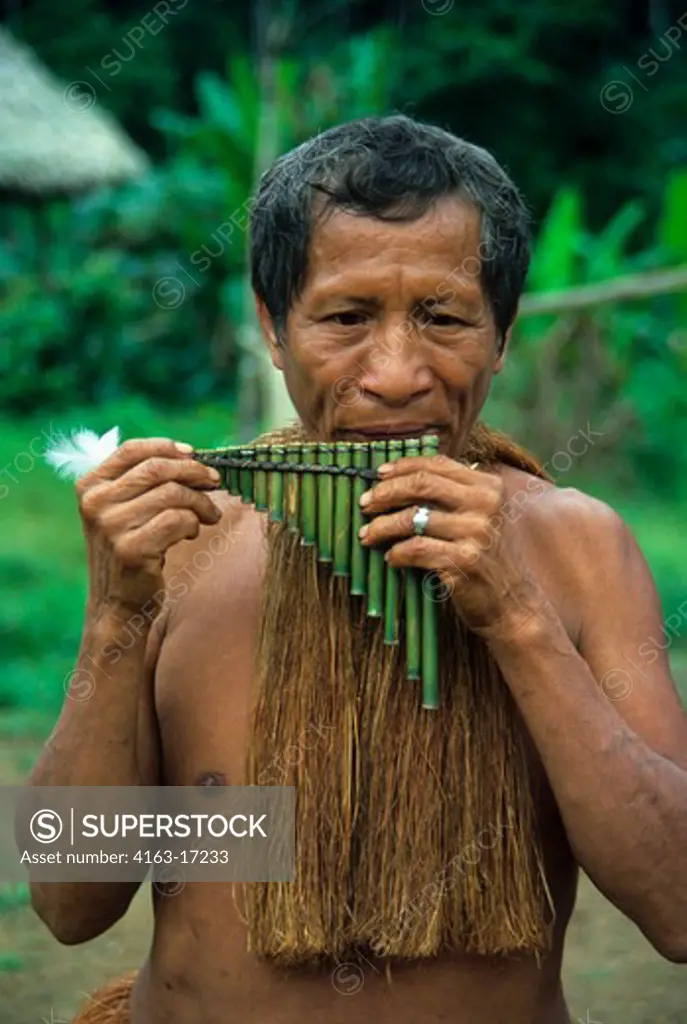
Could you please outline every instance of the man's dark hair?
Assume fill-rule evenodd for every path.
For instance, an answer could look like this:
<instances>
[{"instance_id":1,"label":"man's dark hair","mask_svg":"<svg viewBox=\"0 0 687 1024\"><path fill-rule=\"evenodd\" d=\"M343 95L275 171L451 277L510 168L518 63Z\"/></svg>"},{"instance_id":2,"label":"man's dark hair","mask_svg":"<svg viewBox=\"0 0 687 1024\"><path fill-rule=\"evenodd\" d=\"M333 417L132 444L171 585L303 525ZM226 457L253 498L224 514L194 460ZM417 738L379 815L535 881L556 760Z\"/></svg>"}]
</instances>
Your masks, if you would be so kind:
<instances>
[{"instance_id":1,"label":"man's dark hair","mask_svg":"<svg viewBox=\"0 0 687 1024\"><path fill-rule=\"evenodd\" d=\"M305 285L311 236L316 217L333 208L385 220L412 220L421 216L439 199L454 196L471 202L481 214L481 267L467 273L479 273L501 340L514 318L529 264L529 215L518 189L489 152L437 127L416 122L403 114L350 121L325 131L277 159L261 177L252 204L250 222L250 258L253 290L264 302L281 338L289 311Z\"/></svg>"}]
</instances>

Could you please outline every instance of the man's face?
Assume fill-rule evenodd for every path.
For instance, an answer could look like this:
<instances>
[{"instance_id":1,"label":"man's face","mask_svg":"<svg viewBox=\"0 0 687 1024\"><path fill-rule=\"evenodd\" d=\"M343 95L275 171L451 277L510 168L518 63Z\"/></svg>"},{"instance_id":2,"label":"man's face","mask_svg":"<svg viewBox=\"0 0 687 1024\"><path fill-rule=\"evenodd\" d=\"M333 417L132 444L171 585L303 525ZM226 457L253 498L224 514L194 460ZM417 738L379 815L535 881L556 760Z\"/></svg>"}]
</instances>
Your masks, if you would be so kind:
<instances>
[{"instance_id":1,"label":"man's face","mask_svg":"<svg viewBox=\"0 0 687 1024\"><path fill-rule=\"evenodd\" d=\"M420 219L408 223L386 222L336 211L317 224L311 243L306 285L289 312L283 344L278 344L270 318L261 302L257 306L274 365L283 371L289 393L305 427L319 440L353 440L439 433L443 452L457 454L485 402L493 374L500 372L503 361L493 316L480 282L480 215L472 206L446 198Z\"/></svg>"}]
</instances>

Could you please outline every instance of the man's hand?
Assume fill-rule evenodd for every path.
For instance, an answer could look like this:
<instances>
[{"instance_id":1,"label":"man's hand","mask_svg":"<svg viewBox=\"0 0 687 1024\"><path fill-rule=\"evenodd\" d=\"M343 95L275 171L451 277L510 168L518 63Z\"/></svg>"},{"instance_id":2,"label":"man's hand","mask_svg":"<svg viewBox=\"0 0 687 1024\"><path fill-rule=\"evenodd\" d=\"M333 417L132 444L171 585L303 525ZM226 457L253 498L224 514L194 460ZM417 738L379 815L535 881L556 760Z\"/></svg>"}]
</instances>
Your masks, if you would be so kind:
<instances>
[{"instance_id":1,"label":"man's hand","mask_svg":"<svg viewBox=\"0 0 687 1024\"><path fill-rule=\"evenodd\" d=\"M219 474L190 457L190 451L179 450L171 439L129 439L97 467L76 482L79 509L87 544L89 575L89 608L96 614L108 610L130 613L139 609L164 586L162 571L167 549L178 541L197 537L202 524L216 524L222 514L205 491L219 486Z\"/></svg>"},{"instance_id":2,"label":"man's hand","mask_svg":"<svg viewBox=\"0 0 687 1024\"><path fill-rule=\"evenodd\" d=\"M506 496L504 483L498 475L473 469L442 455L398 459L379 470L383 479L360 499L364 514L374 517L360 532L364 545L389 545L386 558L391 566L399 568L417 567L436 572L464 622L474 631L487 639L517 636L547 605L546 597L524 564L514 529L503 514ZM415 536L412 520L417 508L424 505L431 510L429 523L423 536Z\"/></svg>"}]
</instances>

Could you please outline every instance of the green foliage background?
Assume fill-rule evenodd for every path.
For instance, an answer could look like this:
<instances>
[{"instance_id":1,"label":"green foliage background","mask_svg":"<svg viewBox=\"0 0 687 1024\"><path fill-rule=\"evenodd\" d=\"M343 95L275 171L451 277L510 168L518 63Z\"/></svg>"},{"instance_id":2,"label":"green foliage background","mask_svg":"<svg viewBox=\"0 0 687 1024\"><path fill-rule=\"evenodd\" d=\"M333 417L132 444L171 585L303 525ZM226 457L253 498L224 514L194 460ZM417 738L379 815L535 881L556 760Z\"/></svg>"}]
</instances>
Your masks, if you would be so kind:
<instances>
[{"instance_id":1,"label":"green foliage background","mask_svg":"<svg viewBox=\"0 0 687 1024\"><path fill-rule=\"evenodd\" d=\"M84 81L153 159L153 171L137 183L31 209L15 201L2 203L0 216L0 471L7 528L0 537L0 572L11 584L0 613L4 657L0 707L31 715L37 709L54 717L63 697L62 683L73 664L83 617L85 567L74 494L34 459L20 457L41 430L87 425L103 431L118 422L125 436L174 435L201 446L228 443L237 424L240 327L245 317L246 204L255 181L261 125L267 117L274 154L341 120L398 110L440 124L492 150L522 188L534 214L538 239L527 289L539 293L687 263L687 166L685 46L665 50L664 34L682 12L672 3L639 5L555 0L462 0L437 17L437 3L260 2L247 6L178 0L166 22L135 45L131 33L151 10L133 1L33 0L13 9L7 25L67 82ZM603 438L560 482L580 485L615 505L634 529L656 575L667 616L682 603L687 462L682 441L687 414L687 294L609 305L583 315L522 317L484 415L547 459L589 422ZM616 80L633 89L630 108L618 114L600 102L603 88ZM259 59L268 54L275 86L268 102L260 88ZM638 63L653 51L662 58L651 77Z\"/></svg>"},{"instance_id":2,"label":"green foliage background","mask_svg":"<svg viewBox=\"0 0 687 1024\"><path fill-rule=\"evenodd\" d=\"M38 219L16 204L4 209L0 269L7 286L0 312L5 343L0 354L0 400L6 410L20 415L85 401L95 403L135 394L178 408L210 398L231 402L236 394L239 325L244 315L245 205L254 184L259 124L268 115L275 154L341 120L397 109L439 123L490 149L511 170L531 205L542 240L528 286L543 290L612 277L637 268L666 265L686 259L687 186L681 170L687 163L685 60L679 41L651 77L637 63L651 51L665 58L664 33L679 15L668 4L650 5L639 22L622 4L530 0L515 7L507 0L461 0L440 17L429 14L438 4L402 3L388 9L353 3L263 2L242 10L217 2L176 1L163 21L130 0L117 5L100 0L65 0L58 10L46 0L32 0L7 22L66 82L83 81L155 160L154 172L134 185L47 207ZM675 375L684 374L687 342L665 345L687 316L684 300L658 300L605 314L604 343L614 368L608 384L640 408L638 446L651 463L663 449L677 408ZM276 82L267 112L257 75L261 32L269 41ZM536 360L540 325L526 325L513 373L528 376ZM629 110L610 112L600 100L603 87L619 79L635 90ZM671 405L646 408L643 384ZM523 411L521 389L514 384L515 409Z\"/></svg>"},{"instance_id":3,"label":"green foliage background","mask_svg":"<svg viewBox=\"0 0 687 1024\"><path fill-rule=\"evenodd\" d=\"M527 290L539 295L687 264L687 20L682 0L300 0L170 0L149 5L132 0L11 0L4 23L62 79L92 93L97 109L109 110L152 159L153 171L135 183L33 208L0 194L0 644L0 773L3 782L25 778L61 710L83 629L87 584L84 544L73 486L58 479L40 458L47 437L82 425L102 433L117 423L124 437L170 436L204 448L231 443L246 429L240 371L250 299L246 286L246 204L263 163L335 122L398 110L442 126L492 151L520 185L533 211L537 239ZM687 501L687 291L562 315L520 317L504 372L495 380L484 418L510 432L547 463L580 431L592 429L595 444L556 479L608 501L629 524L655 576L665 618L672 617L666 640L678 688L687 702L687 594L685 585ZM659 962L641 936L610 928L609 907L584 884L566 950L566 993L578 1019L621 1017L630 1024L677 1024L685 1019L678 968ZM10 1024L44 1017L49 1005L73 1012L82 977L105 980L151 925L132 908L121 925L119 950L109 934L78 951L78 980L29 908L28 886L0 886L0 1001Z\"/></svg>"}]
</instances>

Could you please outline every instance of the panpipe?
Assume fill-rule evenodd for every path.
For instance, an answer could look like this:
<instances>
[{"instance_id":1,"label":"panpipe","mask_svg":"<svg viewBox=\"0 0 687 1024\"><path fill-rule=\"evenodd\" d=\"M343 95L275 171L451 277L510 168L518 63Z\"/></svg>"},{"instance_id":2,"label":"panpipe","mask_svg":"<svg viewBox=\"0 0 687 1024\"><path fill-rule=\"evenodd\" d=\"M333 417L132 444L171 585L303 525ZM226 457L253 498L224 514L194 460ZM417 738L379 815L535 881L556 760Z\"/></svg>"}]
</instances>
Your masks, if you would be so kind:
<instances>
[{"instance_id":1,"label":"panpipe","mask_svg":"<svg viewBox=\"0 0 687 1024\"><path fill-rule=\"evenodd\" d=\"M363 442L303 443L284 443L194 450L194 459L219 470L222 486L258 511L267 512L270 522L282 523L300 535L302 545L314 548L319 562L330 566L335 577L348 577L350 594L367 600L366 616L384 620L384 644L399 645L402 623L404 628L406 675L409 680L422 680L422 707L435 710L439 704L437 605L430 587L422 584L427 570L412 568L400 570L386 564L383 549L362 546L357 535L366 519L358 501L371 482L379 479L378 466L405 456L430 456L438 453L439 439L433 434L417 439Z\"/></svg>"}]
</instances>

